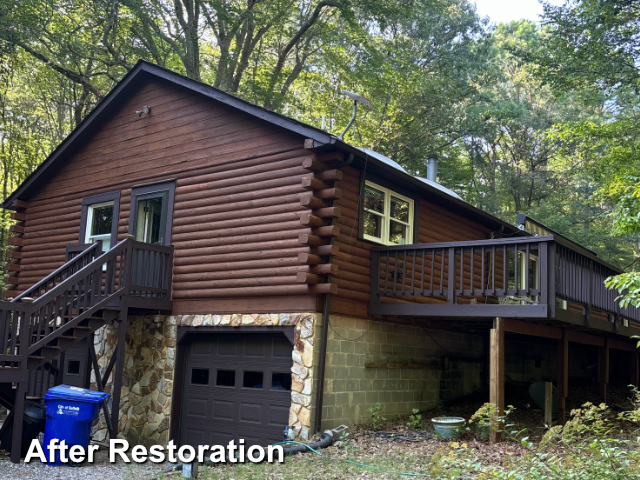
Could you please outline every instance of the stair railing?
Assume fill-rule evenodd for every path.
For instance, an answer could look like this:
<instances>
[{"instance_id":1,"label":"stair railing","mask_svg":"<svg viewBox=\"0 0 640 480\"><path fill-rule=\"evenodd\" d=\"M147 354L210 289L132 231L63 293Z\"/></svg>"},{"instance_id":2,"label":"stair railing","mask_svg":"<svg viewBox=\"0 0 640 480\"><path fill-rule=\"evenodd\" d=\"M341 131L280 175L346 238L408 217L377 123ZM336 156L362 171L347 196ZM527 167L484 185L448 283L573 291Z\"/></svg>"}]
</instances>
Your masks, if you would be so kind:
<instances>
[{"instance_id":1,"label":"stair railing","mask_svg":"<svg viewBox=\"0 0 640 480\"><path fill-rule=\"evenodd\" d=\"M20 302L22 298L36 298L49 291L53 288L58 285L79 270L89 264L98 256L102 253L102 240L93 244L88 245L80 252L74 252L75 256L67 261L66 263L44 278L11 300L11 302Z\"/></svg>"},{"instance_id":2,"label":"stair railing","mask_svg":"<svg viewBox=\"0 0 640 480\"><path fill-rule=\"evenodd\" d=\"M96 258L47 292L39 296L30 306L31 313L27 328L29 329L29 350L30 354L45 346L51 339L50 335L55 332L58 336L77 326L83 321L89 318L91 314L113 302L118 294L122 294L126 284L124 276L119 274L125 271L125 266L131 256L131 240L125 239L106 252Z\"/></svg>"},{"instance_id":3,"label":"stair railing","mask_svg":"<svg viewBox=\"0 0 640 480\"><path fill-rule=\"evenodd\" d=\"M99 254L102 245L96 244L91 246L26 292L10 302L0 302L0 367L11 367L25 370L29 356L46 347L56 338L75 328L89 328L81 324L95 313L108 306L118 306L119 297L126 296L165 301L171 299L173 256L173 247L146 244L129 239L125 239L106 252ZM28 295L36 295L35 301L23 301Z\"/></svg>"}]
</instances>

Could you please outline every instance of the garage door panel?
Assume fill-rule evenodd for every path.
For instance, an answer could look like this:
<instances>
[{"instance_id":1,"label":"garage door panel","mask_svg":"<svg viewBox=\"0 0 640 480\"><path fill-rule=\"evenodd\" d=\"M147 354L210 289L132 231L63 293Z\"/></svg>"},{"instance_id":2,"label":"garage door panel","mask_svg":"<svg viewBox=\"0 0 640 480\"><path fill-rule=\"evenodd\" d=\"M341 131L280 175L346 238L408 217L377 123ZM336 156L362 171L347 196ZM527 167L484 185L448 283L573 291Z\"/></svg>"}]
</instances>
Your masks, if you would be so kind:
<instances>
[{"instance_id":1,"label":"garage door panel","mask_svg":"<svg viewBox=\"0 0 640 480\"><path fill-rule=\"evenodd\" d=\"M267 423L270 425L277 425L281 426L283 425L287 425L289 420L289 407L283 406L273 405L269 405L268 414L268 418Z\"/></svg>"},{"instance_id":2,"label":"garage door panel","mask_svg":"<svg viewBox=\"0 0 640 480\"><path fill-rule=\"evenodd\" d=\"M225 420L234 421L234 414L235 402L230 399L228 400L214 399L212 403L212 417L217 420Z\"/></svg>"},{"instance_id":3,"label":"garage door panel","mask_svg":"<svg viewBox=\"0 0 640 480\"><path fill-rule=\"evenodd\" d=\"M186 415L194 417L207 418L208 404L208 398L199 398L189 397L186 406Z\"/></svg>"},{"instance_id":4,"label":"garage door panel","mask_svg":"<svg viewBox=\"0 0 640 480\"><path fill-rule=\"evenodd\" d=\"M212 344L205 342L197 342L192 345L191 353L192 357L196 357L204 355L211 356Z\"/></svg>"},{"instance_id":5,"label":"garage door panel","mask_svg":"<svg viewBox=\"0 0 640 480\"><path fill-rule=\"evenodd\" d=\"M216 351L218 356L223 357L234 357L238 356L238 340L231 338L222 338L214 341L217 346Z\"/></svg>"},{"instance_id":6,"label":"garage door panel","mask_svg":"<svg viewBox=\"0 0 640 480\"><path fill-rule=\"evenodd\" d=\"M244 439L246 445L258 444L267 445L281 440L284 426L288 424L291 401L290 382L292 359L292 344L282 335L211 334L198 339L193 342L187 355L187 364L185 372L184 409L181 440L183 444L226 444L231 440ZM195 385L191 382L192 369L208 369L208 374L198 370L194 375Z\"/></svg>"},{"instance_id":7,"label":"garage door panel","mask_svg":"<svg viewBox=\"0 0 640 480\"><path fill-rule=\"evenodd\" d=\"M292 351L291 344L287 345L282 342L272 342L272 357L275 359L290 359L292 355Z\"/></svg>"},{"instance_id":8,"label":"garage door panel","mask_svg":"<svg viewBox=\"0 0 640 480\"><path fill-rule=\"evenodd\" d=\"M189 440L188 444L193 446L202 445L206 445L207 441L210 436L209 432L206 428L202 428L188 427L185 432L186 436Z\"/></svg>"},{"instance_id":9,"label":"garage door panel","mask_svg":"<svg viewBox=\"0 0 640 480\"><path fill-rule=\"evenodd\" d=\"M245 357L258 357L265 358L267 349L267 342L258 338L253 339L246 339L244 343L244 353Z\"/></svg>"},{"instance_id":10,"label":"garage door panel","mask_svg":"<svg viewBox=\"0 0 640 480\"><path fill-rule=\"evenodd\" d=\"M240 409L239 422L244 423L261 424L263 419L264 410L264 406L260 403L240 402Z\"/></svg>"}]
</instances>

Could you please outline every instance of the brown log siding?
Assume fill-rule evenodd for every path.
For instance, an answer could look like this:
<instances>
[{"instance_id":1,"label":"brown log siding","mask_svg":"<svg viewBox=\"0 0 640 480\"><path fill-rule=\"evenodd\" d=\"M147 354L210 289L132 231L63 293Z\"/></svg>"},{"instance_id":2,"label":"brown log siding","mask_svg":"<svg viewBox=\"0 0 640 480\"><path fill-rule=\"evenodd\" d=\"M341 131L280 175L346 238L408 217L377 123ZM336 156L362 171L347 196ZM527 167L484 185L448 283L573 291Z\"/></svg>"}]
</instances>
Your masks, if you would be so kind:
<instances>
[{"instance_id":1,"label":"brown log siding","mask_svg":"<svg viewBox=\"0 0 640 480\"><path fill-rule=\"evenodd\" d=\"M342 215L335 221L341 232L333 239L340 252L332 259L339 272L331 278L338 287L333 309L337 312L365 316L369 297L370 242L358 238L358 203L360 172L352 167L343 167L344 179L337 184L339 192L312 175L307 167L316 162L304 148L304 138L199 95L161 81L146 84L122 106L28 203L22 236L17 290L22 291L64 263L65 244L78 242L82 197L115 190L121 191L118 233L119 240L128 232L131 189L135 185L170 179L176 180L172 242L175 246L173 297L177 313L243 312L308 310L316 306L315 294L326 292L327 285L301 283L299 273L305 281L318 281L329 266L304 265L297 254L324 254L310 246L319 241L315 235L330 236L335 229L328 227L312 228L301 224L300 214L310 212L300 203L315 202L314 209L331 206L331 195L342 194L337 203ZM489 238L489 229L422 198L419 205L419 240L424 243ZM134 112L146 103L151 106L151 114L138 118ZM307 188L313 188L325 201L312 197Z\"/></svg>"},{"instance_id":2,"label":"brown log siding","mask_svg":"<svg viewBox=\"0 0 640 480\"><path fill-rule=\"evenodd\" d=\"M301 178L310 173L302 167L302 160L311 153L303 149L304 139L230 108L168 84L153 82L142 87L139 92L127 101L27 204L18 290L24 290L64 262L65 244L78 242L82 197L114 190L121 190L118 238L122 239L128 228L132 185L176 178L172 242L175 246L174 301L199 301L224 297L279 296L304 295L301 304L306 308L314 304L310 296L318 288L296 282L297 272L309 272L311 267L298 262L298 254L312 251L297 240L300 233L311 233L311 229L300 225L300 214L308 211L300 205ZM134 112L146 103L152 107L150 116L138 118Z\"/></svg>"},{"instance_id":3,"label":"brown log siding","mask_svg":"<svg viewBox=\"0 0 640 480\"><path fill-rule=\"evenodd\" d=\"M332 306L332 312L347 314L366 314L370 285L370 249L375 243L358 238L358 201L360 173L357 169L347 166L343 170L344 178L338 185L342 190L343 196L336 204L341 207L342 217L336 221L342 231L334 243L340 247L340 253L333 261L339 266L339 272L333 281L339 285L338 292ZM476 240L490 238L490 229L449 210L433 202L422 198L419 204L419 243L426 243L465 240Z\"/></svg>"}]
</instances>

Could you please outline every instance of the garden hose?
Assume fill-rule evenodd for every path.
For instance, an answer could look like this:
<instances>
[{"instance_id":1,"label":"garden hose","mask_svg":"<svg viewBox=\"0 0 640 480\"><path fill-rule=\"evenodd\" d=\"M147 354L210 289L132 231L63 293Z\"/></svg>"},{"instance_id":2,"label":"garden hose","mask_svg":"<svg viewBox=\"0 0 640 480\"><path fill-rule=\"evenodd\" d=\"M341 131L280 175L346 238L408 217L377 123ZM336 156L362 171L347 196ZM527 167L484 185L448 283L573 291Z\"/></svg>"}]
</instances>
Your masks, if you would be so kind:
<instances>
[{"instance_id":1,"label":"garden hose","mask_svg":"<svg viewBox=\"0 0 640 480\"><path fill-rule=\"evenodd\" d=\"M350 460L342 460L347 463L366 468L379 471L383 473L397 474L397 475L413 477L431 477L431 475L424 473L412 473L388 470L384 470L378 467ZM315 442L315 444L308 445L304 443L294 441L280 442L272 445L296 444L296 447L291 448L300 448L303 452L306 448L319 456L323 455L310 445L318 446L316 444L323 443L323 437L319 442ZM322 435L331 438L331 436L323 433ZM326 458L334 460L331 456ZM297 449L295 453L299 453ZM325 448L323 446L319 448Z\"/></svg>"}]
</instances>

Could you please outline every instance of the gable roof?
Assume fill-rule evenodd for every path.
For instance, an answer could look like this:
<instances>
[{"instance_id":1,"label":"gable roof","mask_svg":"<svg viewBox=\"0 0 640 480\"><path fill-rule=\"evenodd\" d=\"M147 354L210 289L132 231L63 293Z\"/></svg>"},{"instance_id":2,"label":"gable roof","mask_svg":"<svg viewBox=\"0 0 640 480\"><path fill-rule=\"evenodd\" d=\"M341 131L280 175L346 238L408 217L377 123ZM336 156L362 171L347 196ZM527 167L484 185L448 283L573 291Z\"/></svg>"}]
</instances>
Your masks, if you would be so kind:
<instances>
[{"instance_id":1,"label":"gable roof","mask_svg":"<svg viewBox=\"0 0 640 480\"><path fill-rule=\"evenodd\" d=\"M28 200L47 182L84 143L145 81L152 79L161 79L203 95L258 118L300 135L309 140L311 148L330 150L338 149L350 155L360 166L367 165L378 172L388 176L401 185L436 198L453 210L489 224L497 230L507 230L513 232L520 232L514 226L465 202L446 188L432 185L412 176L395 162L373 151L357 148L322 130L291 118L266 109L211 86L140 59L135 66L131 69L66 138L58 146L22 183L1 205L4 209L14 209L15 200Z\"/></svg>"}]
</instances>

